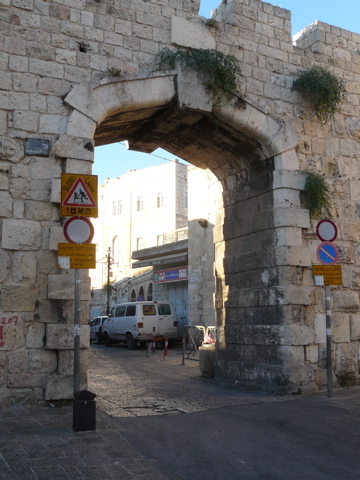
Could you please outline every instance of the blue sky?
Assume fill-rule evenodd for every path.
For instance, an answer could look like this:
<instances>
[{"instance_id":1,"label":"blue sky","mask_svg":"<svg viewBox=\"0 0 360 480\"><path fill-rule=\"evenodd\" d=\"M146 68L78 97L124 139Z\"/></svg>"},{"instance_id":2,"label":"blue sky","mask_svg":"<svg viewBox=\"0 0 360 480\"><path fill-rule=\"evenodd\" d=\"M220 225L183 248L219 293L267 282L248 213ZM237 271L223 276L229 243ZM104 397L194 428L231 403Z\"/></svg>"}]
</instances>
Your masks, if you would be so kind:
<instances>
[{"instance_id":1,"label":"blue sky","mask_svg":"<svg viewBox=\"0 0 360 480\"><path fill-rule=\"evenodd\" d=\"M290 10L292 14L292 31L293 35L300 31L312 23L317 20L360 34L360 0L286 0L278 1L274 0L266 2ZM121 175L130 169L140 169L163 163L174 158L174 156L165 151L160 149L156 151L151 155L128 151L124 144L115 144L102 147L97 147L95 151L95 162L93 170L94 175L99 175L99 185L107 177L113 178ZM201 0L200 15L210 19L210 12L220 4L222 0Z\"/></svg>"}]
</instances>

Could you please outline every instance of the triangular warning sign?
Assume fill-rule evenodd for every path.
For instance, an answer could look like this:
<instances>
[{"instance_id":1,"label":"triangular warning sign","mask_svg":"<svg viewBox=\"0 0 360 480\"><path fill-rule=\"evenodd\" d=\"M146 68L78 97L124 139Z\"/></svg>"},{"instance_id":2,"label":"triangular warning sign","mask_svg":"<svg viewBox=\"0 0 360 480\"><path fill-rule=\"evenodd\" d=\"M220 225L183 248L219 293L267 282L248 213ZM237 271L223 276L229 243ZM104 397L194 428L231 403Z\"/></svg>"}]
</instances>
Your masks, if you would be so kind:
<instances>
[{"instance_id":1,"label":"triangular warning sign","mask_svg":"<svg viewBox=\"0 0 360 480\"><path fill-rule=\"evenodd\" d=\"M64 207L87 206L85 207L96 208L97 206L94 200L82 178L77 178L77 179L66 197L62 203Z\"/></svg>"}]
</instances>

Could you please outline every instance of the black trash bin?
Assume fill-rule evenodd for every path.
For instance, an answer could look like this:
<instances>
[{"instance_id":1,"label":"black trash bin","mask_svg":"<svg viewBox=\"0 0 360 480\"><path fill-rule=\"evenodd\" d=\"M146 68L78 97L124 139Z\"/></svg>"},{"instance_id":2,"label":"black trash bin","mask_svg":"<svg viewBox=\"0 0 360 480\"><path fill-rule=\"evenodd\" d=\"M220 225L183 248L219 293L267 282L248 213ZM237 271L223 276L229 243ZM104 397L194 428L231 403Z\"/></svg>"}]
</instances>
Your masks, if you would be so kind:
<instances>
[{"instance_id":1,"label":"black trash bin","mask_svg":"<svg viewBox=\"0 0 360 480\"><path fill-rule=\"evenodd\" d=\"M73 430L77 432L80 431L96 430L96 403L94 399L97 395L87 390L82 390L74 393L73 414Z\"/></svg>"}]
</instances>

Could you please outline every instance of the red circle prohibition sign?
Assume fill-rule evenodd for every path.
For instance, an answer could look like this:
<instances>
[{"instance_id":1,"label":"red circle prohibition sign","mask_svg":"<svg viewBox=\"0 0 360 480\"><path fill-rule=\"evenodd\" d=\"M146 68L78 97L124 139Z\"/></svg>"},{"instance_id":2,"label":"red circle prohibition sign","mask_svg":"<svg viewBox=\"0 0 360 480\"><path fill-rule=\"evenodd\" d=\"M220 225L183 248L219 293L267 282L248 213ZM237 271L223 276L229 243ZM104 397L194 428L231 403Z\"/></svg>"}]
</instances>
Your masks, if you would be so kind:
<instances>
[{"instance_id":1,"label":"red circle prohibition sign","mask_svg":"<svg viewBox=\"0 0 360 480\"><path fill-rule=\"evenodd\" d=\"M94 234L94 229L93 225L89 219L85 217L81 216L75 216L70 218L65 222L64 227L64 235L66 239L69 243L78 243L76 244L90 243L93 238Z\"/></svg>"},{"instance_id":2,"label":"red circle prohibition sign","mask_svg":"<svg viewBox=\"0 0 360 480\"><path fill-rule=\"evenodd\" d=\"M329 242L333 242L337 237L338 230L335 224L332 220L326 219L322 219L324 220L319 221L317 225L316 226L316 233L319 239L324 242L328 241Z\"/></svg>"}]
</instances>

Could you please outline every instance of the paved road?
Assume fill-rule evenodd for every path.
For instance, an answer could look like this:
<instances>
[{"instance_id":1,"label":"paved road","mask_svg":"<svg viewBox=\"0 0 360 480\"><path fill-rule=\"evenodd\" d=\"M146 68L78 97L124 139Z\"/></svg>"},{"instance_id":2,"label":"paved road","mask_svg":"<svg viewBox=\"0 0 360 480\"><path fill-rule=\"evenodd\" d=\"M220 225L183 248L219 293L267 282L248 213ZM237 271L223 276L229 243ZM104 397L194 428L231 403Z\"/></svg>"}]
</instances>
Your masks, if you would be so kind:
<instances>
[{"instance_id":1,"label":"paved road","mask_svg":"<svg viewBox=\"0 0 360 480\"><path fill-rule=\"evenodd\" d=\"M126 346L118 345L108 348L103 345L98 346L91 343L89 363L90 367L88 372L89 390L97 394L96 401L98 408L115 417L139 417L151 415L165 415L187 413L207 410L224 406L243 404L256 397L257 401L274 398L263 393L227 388L218 384L211 379L201 377L198 361L188 360L182 365L182 351L181 347L169 349L166 360L164 360L163 350L158 350L147 357L147 349L128 350Z\"/></svg>"},{"instance_id":2,"label":"paved road","mask_svg":"<svg viewBox=\"0 0 360 480\"><path fill-rule=\"evenodd\" d=\"M292 479L321 480L360 480L359 440L360 388L336 391L332 400L328 400L325 394L295 397L278 397L226 387L201 376L196 362L181 364L181 355L178 349L171 349L168 357L164 362L161 350L147 358L144 350L128 351L123 347L108 348L92 345L89 354L91 366L89 373L89 387L97 396L96 430L77 432L72 431L72 406L45 405L34 408L21 407L0 411L0 479L9 480L288 480Z\"/></svg>"},{"instance_id":3,"label":"paved road","mask_svg":"<svg viewBox=\"0 0 360 480\"><path fill-rule=\"evenodd\" d=\"M97 405L100 410L113 416L119 431L147 461L156 462L156 466L168 479L199 480L285 480L295 479L318 480L360 480L360 389L334 391L334 398L329 401L325 393L310 396L280 397L227 387L201 377L197 363L188 361L185 365L181 365L181 351L172 348L164 362L161 350L147 358L145 350L128 351L125 347L117 346L110 348L92 345L90 353L89 389L97 394Z\"/></svg>"}]
</instances>

